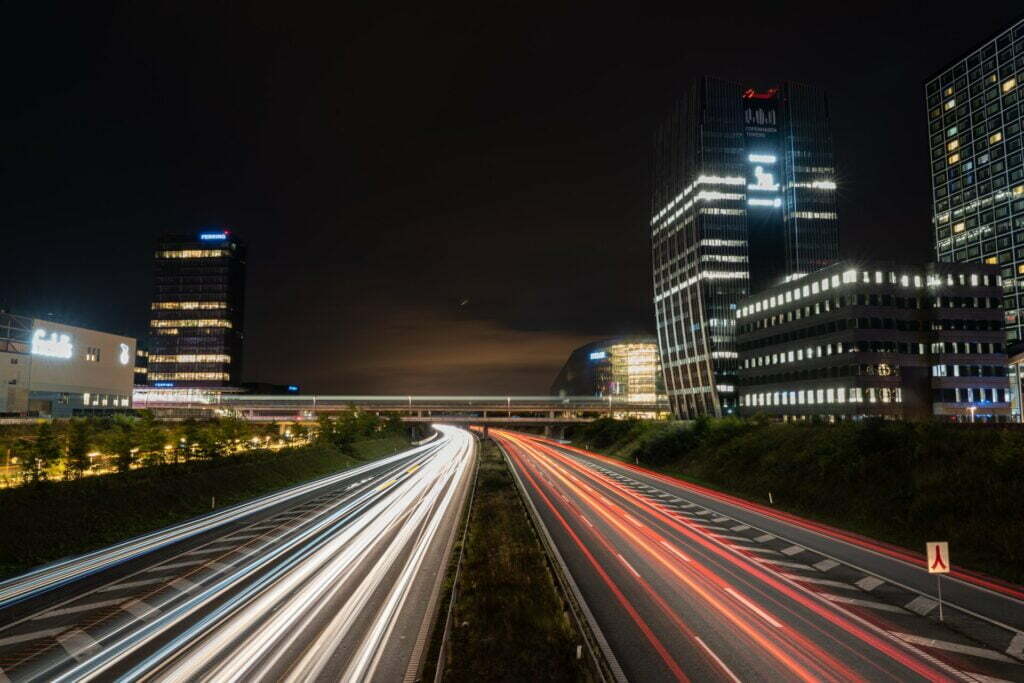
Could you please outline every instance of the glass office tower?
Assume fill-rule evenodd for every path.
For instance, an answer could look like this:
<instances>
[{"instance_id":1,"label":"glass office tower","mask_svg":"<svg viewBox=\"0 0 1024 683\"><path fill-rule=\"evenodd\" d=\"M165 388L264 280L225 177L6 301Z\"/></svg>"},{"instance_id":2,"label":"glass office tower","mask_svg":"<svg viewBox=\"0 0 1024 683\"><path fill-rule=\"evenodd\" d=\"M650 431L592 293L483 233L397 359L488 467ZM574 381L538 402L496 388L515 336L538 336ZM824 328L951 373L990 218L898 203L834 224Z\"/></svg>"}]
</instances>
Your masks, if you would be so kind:
<instances>
[{"instance_id":1,"label":"glass office tower","mask_svg":"<svg viewBox=\"0 0 1024 683\"><path fill-rule=\"evenodd\" d=\"M828 105L824 92L790 82L762 93L733 82L703 76L694 83L655 136L651 224L655 311L665 384L675 415L681 418L735 413L737 356L734 337L736 303L741 297L785 279L798 277L833 263L838 253L836 187Z\"/></svg>"},{"instance_id":2,"label":"glass office tower","mask_svg":"<svg viewBox=\"0 0 1024 683\"><path fill-rule=\"evenodd\" d=\"M244 245L227 230L216 230L187 235L172 235L161 238L155 256L155 285L151 311L147 383L154 387L218 387L237 386L241 380L244 308L246 250Z\"/></svg>"},{"instance_id":3,"label":"glass office tower","mask_svg":"<svg viewBox=\"0 0 1024 683\"><path fill-rule=\"evenodd\" d=\"M1024 109L1020 102L1020 85L1024 83L1024 20L1018 21L936 73L925 85L930 147L934 237L937 259L946 262L980 261L1000 266L1004 290L1003 308L1008 342L1022 341L1021 295L1024 291L1024 168L1022 164L1021 127L1024 122Z\"/></svg>"}]
</instances>

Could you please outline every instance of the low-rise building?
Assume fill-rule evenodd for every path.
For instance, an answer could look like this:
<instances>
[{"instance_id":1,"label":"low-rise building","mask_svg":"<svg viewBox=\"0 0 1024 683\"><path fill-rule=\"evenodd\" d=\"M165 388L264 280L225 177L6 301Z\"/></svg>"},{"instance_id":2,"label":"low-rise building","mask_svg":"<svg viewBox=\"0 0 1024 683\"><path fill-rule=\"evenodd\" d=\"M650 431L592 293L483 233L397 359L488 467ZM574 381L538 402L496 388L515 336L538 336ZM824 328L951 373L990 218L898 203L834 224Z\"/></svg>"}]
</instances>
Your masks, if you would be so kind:
<instances>
[{"instance_id":1,"label":"low-rise building","mask_svg":"<svg viewBox=\"0 0 1024 683\"><path fill-rule=\"evenodd\" d=\"M600 396L632 402L653 403L667 401L656 339L650 336L628 336L596 341L578 348L573 351L551 386L551 395L574 396Z\"/></svg>"},{"instance_id":2,"label":"low-rise building","mask_svg":"<svg viewBox=\"0 0 1024 683\"><path fill-rule=\"evenodd\" d=\"M740 300L737 312L738 391L741 416L762 413L783 419L880 417L904 419L1006 420L1011 413L999 268L983 264L929 264L913 266L845 261L805 276L772 287Z\"/></svg>"},{"instance_id":3,"label":"low-rise building","mask_svg":"<svg viewBox=\"0 0 1024 683\"><path fill-rule=\"evenodd\" d=\"M53 322L0 312L0 413L10 415L33 414L56 417L122 412L131 409L136 339Z\"/></svg>"}]
</instances>

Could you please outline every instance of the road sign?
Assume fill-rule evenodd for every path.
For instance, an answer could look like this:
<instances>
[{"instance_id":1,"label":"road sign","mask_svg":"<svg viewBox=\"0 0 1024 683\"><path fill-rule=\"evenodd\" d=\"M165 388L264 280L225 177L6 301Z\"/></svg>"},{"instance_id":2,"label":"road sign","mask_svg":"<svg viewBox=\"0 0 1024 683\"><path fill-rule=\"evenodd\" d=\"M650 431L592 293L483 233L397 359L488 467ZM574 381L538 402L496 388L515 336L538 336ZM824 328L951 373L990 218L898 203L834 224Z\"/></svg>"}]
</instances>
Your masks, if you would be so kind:
<instances>
[{"instance_id":1,"label":"road sign","mask_svg":"<svg viewBox=\"0 0 1024 683\"><path fill-rule=\"evenodd\" d=\"M926 545L927 565L929 573L935 573L937 574L950 572L950 562L948 546L948 542L928 542Z\"/></svg>"}]
</instances>

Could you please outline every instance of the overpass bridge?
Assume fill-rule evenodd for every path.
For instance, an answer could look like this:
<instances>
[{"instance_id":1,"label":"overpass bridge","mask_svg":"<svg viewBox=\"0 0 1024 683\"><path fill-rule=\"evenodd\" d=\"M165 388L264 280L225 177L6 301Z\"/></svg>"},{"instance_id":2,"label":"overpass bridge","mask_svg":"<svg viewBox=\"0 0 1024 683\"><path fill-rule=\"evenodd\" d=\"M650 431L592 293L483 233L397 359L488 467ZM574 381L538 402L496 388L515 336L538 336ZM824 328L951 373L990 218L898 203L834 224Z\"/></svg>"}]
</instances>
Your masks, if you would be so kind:
<instances>
[{"instance_id":1,"label":"overpass bridge","mask_svg":"<svg viewBox=\"0 0 1024 683\"><path fill-rule=\"evenodd\" d=\"M416 423L438 422L495 426L536 425L548 428L589 422L601 417L623 418L634 417L663 417L671 413L667 401L632 401L616 397L578 396L390 396L344 395L257 395L208 392L204 393L138 392L133 403L136 409L150 409L159 418L167 420L232 416L251 421L288 423L315 421L319 416L353 410L375 413L382 416L397 415L405 422Z\"/></svg>"}]
</instances>

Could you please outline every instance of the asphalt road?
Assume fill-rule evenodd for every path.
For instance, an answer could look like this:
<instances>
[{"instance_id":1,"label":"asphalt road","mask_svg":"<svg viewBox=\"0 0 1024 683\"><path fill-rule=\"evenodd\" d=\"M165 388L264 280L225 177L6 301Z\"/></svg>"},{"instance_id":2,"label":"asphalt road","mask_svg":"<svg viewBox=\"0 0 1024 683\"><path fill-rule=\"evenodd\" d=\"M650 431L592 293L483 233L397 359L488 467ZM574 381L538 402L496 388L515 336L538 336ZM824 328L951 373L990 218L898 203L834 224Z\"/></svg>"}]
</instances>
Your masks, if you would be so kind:
<instances>
[{"instance_id":1,"label":"asphalt road","mask_svg":"<svg viewBox=\"0 0 1024 683\"><path fill-rule=\"evenodd\" d=\"M441 426L435 441L389 458L84 556L69 559L0 584L0 682L95 680L401 680L417 670L433 616L437 592L460 510L470 487L476 444L467 431Z\"/></svg>"},{"instance_id":2,"label":"asphalt road","mask_svg":"<svg viewBox=\"0 0 1024 683\"><path fill-rule=\"evenodd\" d=\"M741 515L754 513L734 501L734 509L721 509L724 500L707 493L701 503L692 491L595 455L561 447L546 440L506 431L490 430L505 450L578 587L609 649L608 655L628 680L1024 680L1024 670L1009 656L974 645L924 616L899 607L878 607L869 591L824 573L832 561L804 556L810 549L743 522ZM772 517L780 532L793 532L797 525ZM864 562L877 553L863 548L854 559Z\"/></svg>"}]
</instances>

